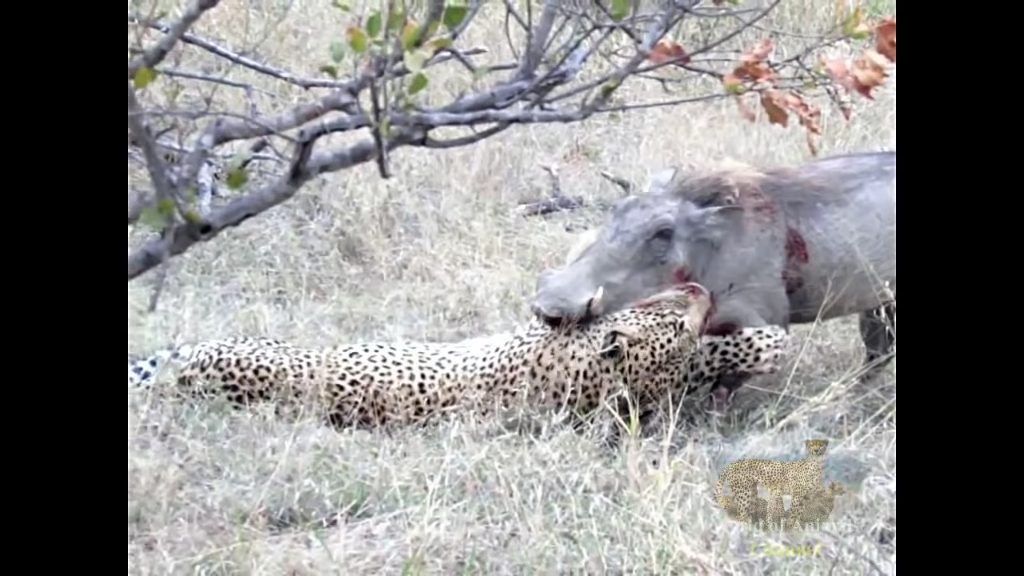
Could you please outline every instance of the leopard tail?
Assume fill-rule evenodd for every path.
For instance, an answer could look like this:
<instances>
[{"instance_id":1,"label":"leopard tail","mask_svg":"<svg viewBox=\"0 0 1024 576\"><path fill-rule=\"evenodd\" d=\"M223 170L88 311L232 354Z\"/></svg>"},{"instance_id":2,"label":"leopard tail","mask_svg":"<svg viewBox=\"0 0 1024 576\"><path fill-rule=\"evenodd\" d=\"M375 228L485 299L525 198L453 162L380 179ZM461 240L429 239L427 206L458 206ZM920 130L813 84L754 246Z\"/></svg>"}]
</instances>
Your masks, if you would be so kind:
<instances>
[{"instance_id":1,"label":"leopard tail","mask_svg":"<svg viewBox=\"0 0 1024 576\"><path fill-rule=\"evenodd\" d=\"M180 346L168 346L144 355L128 354L128 386L134 388L147 388L153 385L157 374L162 368L170 362L186 359L191 355L193 348L187 344Z\"/></svg>"}]
</instances>

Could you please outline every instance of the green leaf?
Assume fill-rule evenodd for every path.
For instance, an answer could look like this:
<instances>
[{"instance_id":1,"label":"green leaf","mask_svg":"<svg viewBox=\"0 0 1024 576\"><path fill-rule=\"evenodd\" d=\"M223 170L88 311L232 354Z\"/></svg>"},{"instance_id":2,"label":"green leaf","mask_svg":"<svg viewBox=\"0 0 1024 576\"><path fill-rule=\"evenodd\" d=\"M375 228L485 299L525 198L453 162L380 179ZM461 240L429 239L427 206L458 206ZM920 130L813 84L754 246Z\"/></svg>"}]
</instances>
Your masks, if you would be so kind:
<instances>
[{"instance_id":1,"label":"green leaf","mask_svg":"<svg viewBox=\"0 0 1024 576\"><path fill-rule=\"evenodd\" d=\"M341 42L336 41L331 43L330 48L330 54L331 58L334 63L340 63L344 59L345 53L345 45Z\"/></svg>"},{"instance_id":2,"label":"green leaf","mask_svg":"<svg viewBox=\"0 0 1024 576\"><path fill-rule=\"evenodd\" d=\"M319 67L319 71L332 77L333 78L337 78L338 70L336 66L332 65L322 65Z\"/></svg>"},{"instance_id":3,"label":"green leaf","mask_svg":"<svg viewBox=\"0 0 1024 576\"><path fill-rule=\"evenodd\" d=\"M431 55L423 50L416 50L414 51L406 52L403 56L403 61L407 68L411 73L415 73L419 72L423 69L424 65Z\"/></svg>"},{"instance_id":4,"label":"green leaf","mask_svg":"<svg viewBox=\"0 0 1024 576\"><path fill-rule=\"evenodd\" d=\"M160 212L158 206L151 206L142 210L139 217L139 222L148 228L160 230L165 224L165 217Z\"/></svg>"},{"instance_id":5,"label":"green leaf","mask_svg":"<svg viewBox=\"0 0 1024 576\"><path fill-rule=\"evenodd\" d=\"M426 46L430 48L432 52L436 52L442 48L446 48L452 45L453 43L451 38L445 36L441 36L433 39L426 43Z\"/></svg>"},{"instance_id":6,"label":"green leaf","mask_svg":"<svg viewBox=\"0 0 1024 576\"><path fill-rule=\"evenodd\" d=\"M237 190L244 186L248 180L247 174L244 168L237 167L232 169L227 173L226 182L229 188L233 190Z\"/></svg>"},{"instance_id":7,"label":"green leaf","mask_svg":"<svg viewBox=\"0 0 1024 576\"><path fill-rule=\"evenodd\" d=\"M393 32L399 30L405 21L406 16L404 12L397 9L396 11L390 12L388 16L387 26L387 30Z\"/></svg>"},{"instance_id":8,"label":"green leaf","mask_svg":"<svg viewBox=\"0 0 1024 576\"><path fill-rule=\"evenodd\" d=\"M370 38L376 38L379 34L382 27L382 14L378 11L374 11L372 15L368 19L366 25L366 31Z\"/></svg>"},{"instance_id":9,"label":"green leaf","mask_svg":"<svg viewBox=\"0 0 1024 576\"><path fill-rule=\"evenodd\" d=\"M407 94L412 95L422 91L428 84L428 79L423 72L417 72L412 78L407 89Z\"/></svg>"},{"instance_id":10,"label":"green leaf","mask_svg":"<svg viewBox=\"0 0 1024 576\"><path fill-rule=\"evenodd\" d=\"M333 6L345 12L351 12L351 2L348 0L332 0L332 6Z\"/></svg>"},{"instance_id":11,"label":"green leaf","mask_svg":"<svg viewBox=\"0 0 1024 576\"><path fill-rule=\"evenodd\" d=\"M404 50L407 51L411 50L414 46L419 34L420 27L410 21L404 27L402 33L402 45Z\"/></svg>"},{"instance_id":12,"label":"green leaf","mask_svg":"<svg viewBox=\"0 0 1024 576\"><path fill-rule=\"evenodd\" d=\"M442 17L444 25L451 31L455 30L463 21L467 13L467 7L464 5L449 4L445 9Z\"/></svg>"},{"instance_id":13,"label":"green leaf","mask_svg":"<svg viewBox=\"0 0 1024 576\"><path fill-rule=\"evenodd\" d=\"M849 38L857 40L862 40L871 36L871 30L863 21L863 9L858 7L845 17L843 24L843 35Z\"/></svg>"},{"instance_id":14,"label":"green leaf","mask_svg":"<svg viewBox=\"0 0 1024 576\"><path fill-rule=\"evenodd\" d=\"M390 138L393 134L390 125L390 117L385 117L381 119L380 128L380 134L385 138Z\"/></svg>"},{"instance_id":15,"label":"green leaf","mask_svg":"<svg viewBox=\"0 0 1024 576\"><path fill-rule=\"evenodd\" d=\"M173 201L169 198L165 197L158 200L157 207L159 213L163 216L167 216L172 215L175 209L175 205Z\"/></svg>"},{"instance_id":16,"label":"green leaf","mask_svg":"<svg viewBox=\"0 0 1024 576\"><path fill-rule=\"evenodd\" d=\"M621 84L621 82L616 80L612 79L602 85L600 89L600 94L601 98L606 98L610 96Z\"/></svg>"},{"instance_id":17,"label":"green leaf","mask_svg":"<svg viewBox=\"0 0 1024 576\"><path fill-rule=\"evenodd\" d=\"M629 8L629 0L611 0L611 7L610 16L615 21L620 21L628 14Z\"/></svg>"},{"instance_id":18,"label":"green leaf","mask_svg":"<svg viewBox=\"0 0 1024 576\"><path fill-rule=\"evenodd\" d=\"M473 75L473 80L478 80L482 78L491 72L491 68L487 66L479 66L474 70Z\"/></svg>"},{"instance_id":19,"label":"green leaf","mask_svg":"<svg viewBox=\"0 0 1024 576\"><path fill-rule=\"evenodd\" d=\"M136 89L140 89L144 88L156 79L157 73L154 69L146 66L141 66L136 72L133 78L133 84Z\"/></svg>"},{"instance_id":20,"label":"green leaf","mask_svg":"<svg viewBox=\"0 0 1024 576\"><path fill-rule=\"evenodd\" d=\"M184 218L187 222L195 224L199 223L202 219L198 212L193 209L188 209L183 213Z\"/></svg>"},{"instance_id":21,"label":"green leaf","mask_svg":"<svg viewBox=\"0 0 1024 576\"><path fill-rule=\"evenodd\" d=\"M364 53L367 50L368 40L366 33L361 28L353 26L348 29L346 33L349 41L349 46L356 52L360 54Z\"/></svg>"}]
</instances>

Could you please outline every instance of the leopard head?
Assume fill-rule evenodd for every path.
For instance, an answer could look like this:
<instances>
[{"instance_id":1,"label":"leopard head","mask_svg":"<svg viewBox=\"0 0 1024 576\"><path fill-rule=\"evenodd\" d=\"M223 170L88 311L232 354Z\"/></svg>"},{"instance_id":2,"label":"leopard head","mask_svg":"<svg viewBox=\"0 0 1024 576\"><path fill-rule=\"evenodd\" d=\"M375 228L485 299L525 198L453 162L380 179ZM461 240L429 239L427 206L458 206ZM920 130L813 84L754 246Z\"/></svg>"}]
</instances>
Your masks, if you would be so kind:
<instances>
[{"instance_id":1,"label":"leopard head","mask_svg":"<svg viewBox=\"0 0 1024 576\"><path fill-rule=\"evenodd\" d=\"M829 443L829 440L806 440L806 447L808 456L819 457L824 455Z\"/></svg>"}]
</instances>

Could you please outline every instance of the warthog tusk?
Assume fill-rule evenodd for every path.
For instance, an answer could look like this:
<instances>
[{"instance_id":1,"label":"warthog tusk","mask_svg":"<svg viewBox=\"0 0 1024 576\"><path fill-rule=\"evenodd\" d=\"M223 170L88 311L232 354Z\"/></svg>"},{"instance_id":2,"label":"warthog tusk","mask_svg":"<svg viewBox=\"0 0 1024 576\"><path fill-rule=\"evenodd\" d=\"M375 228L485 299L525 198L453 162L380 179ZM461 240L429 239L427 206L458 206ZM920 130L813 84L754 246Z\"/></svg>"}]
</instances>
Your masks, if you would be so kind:
<instances>
[{"instance_id":1,"label":"warthog tusk","mask_svg":"<svg viewBox=\"0 0 1024 576\"><path fill-rule=\"evenodd\" d=\"M603 296L603 286L600 286L597 290L594 295L591 299L590 306L591 308L595 308L599 306Z\"/></svg>"}]
</instances>

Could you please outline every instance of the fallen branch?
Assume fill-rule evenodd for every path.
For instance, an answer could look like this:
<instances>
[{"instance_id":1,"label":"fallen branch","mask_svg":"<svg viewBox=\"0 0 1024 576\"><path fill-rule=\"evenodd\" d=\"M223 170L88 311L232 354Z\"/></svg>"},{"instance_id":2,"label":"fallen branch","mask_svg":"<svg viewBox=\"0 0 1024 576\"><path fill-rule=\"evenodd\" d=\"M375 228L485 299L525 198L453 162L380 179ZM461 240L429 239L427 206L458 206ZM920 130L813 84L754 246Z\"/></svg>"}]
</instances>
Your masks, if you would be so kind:
<instances>
[{"instance_id":1,"label":"fallen branch","mask_svg":"<svg viewBox=\"0 0 1024 576\"><path fill-rule=\"evenodd\" d=\"M535 216L547 214L555 212L576 210L582 208L584 204L581 196L573 198L562 196L560 197L539 200L535 200L522 203L516 209L516 213L525 217Z\"/></svg>"},{"instance_id":2,"label":"fallen branch","mask_svg":"<svg viewBox=\"0 0 1024 576\"><path fill-rule=\"evenodd\" d=\"M624 178L616 176L606 171L601 171L600 175L607 180L621 188L626 196L633 193L634 185L629 181Z\"/></svg>"}]
</instances>

